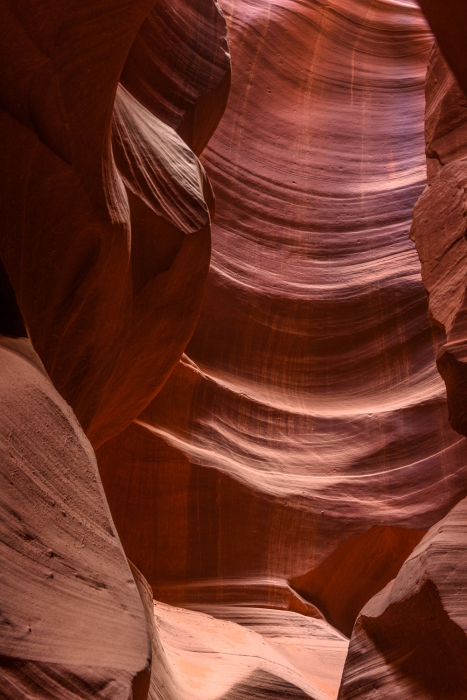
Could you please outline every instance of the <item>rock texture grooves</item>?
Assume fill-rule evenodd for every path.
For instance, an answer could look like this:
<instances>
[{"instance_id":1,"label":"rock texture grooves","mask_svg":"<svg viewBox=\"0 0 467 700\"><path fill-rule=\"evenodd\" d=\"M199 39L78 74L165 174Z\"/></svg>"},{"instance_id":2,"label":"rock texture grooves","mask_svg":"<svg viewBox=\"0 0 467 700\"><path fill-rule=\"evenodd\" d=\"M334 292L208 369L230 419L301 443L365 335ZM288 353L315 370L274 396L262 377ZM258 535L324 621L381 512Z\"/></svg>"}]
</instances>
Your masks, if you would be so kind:
<instances>
[{"instance_id":1,"label":"rock texture grooves","mask_svg":"<svg viewBox=\"0 0 467 700\"><path fill-rule=\"evenodd\" d=\"M71 410L54 389L28 339L12 339L1 336L0 341L0 396L2 437L0 443L0 593L1 607L0 630L0 697L18 700L33 698L77 700L94 698L127 700L133 691L135 700L143 700L149 679L150 649L142 604L113 524L100 482L94 453Z\"/></svg>"},{"instance_id":2,"label":"rock texture grooves","mask_svg":"<svg viewBox=\"0 0 467 700\"><path fill-rule=\"evenodd\" d=\"M158 396L125 431L98 449L98 461L114 518L128 554L147 578L158 600L207 611L227 605L285 609L327 619L348 635L360 607L391 580L418 540L466 493L466 441L448 426L444 387L435 367L435 353L444 336L430 326L417 253L408 236L412 209L425 184L423 125L425 71L432 38L416 3L391 1L224 1L233 58L232 90L226 114L202 159L216 190L217 214L213 229L213 256L199 323L184 356Z\"/></svg>"},{"instance_id":3,"label":"rock texture grooves","mask_svg":"<svg viewBox=\"0 0 467 700\"><path fill-rule=\"evenodd\" d=\"M225 21L215 0L186 0L168 3L145 0L51 1L0 1L2 36L0 51L1 200L0 273L0 696L9 700L147 699L150 680L150 649L147 619L105 500L92 448L82 429L95 446L124 429L152 399L177 364L196 325L209 265L213 192L197 155L211 136L225 108L230 81L230 66Z\"/></svg>"},{"instance_id":4,"label":"rock texture grooves","mask_svg":"<svg viewBox=\"0 0 467 700\"><path fill-rule=\"evenodd\" d=\"M362 610L354 629L339 696L343 700L388 697L392 700L437 698L460 700L467 698L467 592L465 584L465 565L467 554L467 500L463 500L439 523L432 528L404 564L397 577Z\"/></svg>"},{"instance_id":5,"label":"rock texture grooves","mask_svg":"<svg viewBox=\"0 0 467 700\"><path fill-rule=\"evenodd\" d=\"M210 218L213 211L213 197L203 169L188 145L200 148L209 139L225 107L230 77L225 22L214 0L167 3L148 0L113 2L51 3L2 0L0 19L5 39L1 51L2 205L3 230L0 239L0 255L15 291L30 337L55 385L72 407L94 446L120 431L149 403L177 363L196 325L210 256ZM173 12L184 17L184 22L176 23ZM124 86L116 89L122 73Z\"/></svg>"},{"instance_id":6,"label":"rock texture grooves","mask_svg":"<svg viewBox=\"0 0 467 700\"><path fill-rule=\"evenodd\" d=\"M437 48L431 54L426 85L426 175L423 134L424 80L432 36L415 0L221 0L171 0L0 0L0 180L0 696L6 700L323 700L377 697L467 699L466 546L467 445L466 172L467 101ZM431 0L419 0L461 85L467 87L463 31L467 15L461 0L446 0L452 17ZM227 28L235 59L231 76ZM110 507L106 504L93 447Z\"/></svg>"},{"instance_id":7,"label":"rock texture grooves","mask_svg":"<svg viewBox=\"0 0 467 700\"><path fill-rule=\"evenodd\" d=\"M395 580L363 609L354 627L339 697L343 700L354 698L390 697L395 700L406 698L437 698L461 700L467 697L466 661L467 657L466 586L466 525L467 501L463 500L439 523L433 527L405 563ZM431 52L426 81L426 104L425 127L428 185L415 206L411 234L416 244L422 266L422 278L429 295L429 306L432 320L446 331L446 343L441 347L437 360L438 368L446 384L451 425L462 434L467 434L466 371L466 344L467 334L465 304L466 280L467 150L467 100L437 46ZM446 47L446 33L449 29L454 51L458 26L451 26L452 16L440 33L441 45ZM446 55L453 60L449 49Z\"/></svg>"},{"instance_id":8,"label":"rock texture grooves","mask_svg":"<svg viewBox=\"0 0 467 700\"><path fill-rule=\"evenodd\" d=\"M451 425L462 434L467 434L467 401L466 397L467 377L467 321L465 296L467 284L467 243L466 239L467 191L467 101L437 47L431 55L426 84L426 142L428 173L428 185L415 207L411 235L415 241L422 265L423 281L429 294L430 310L433 320L446 331L446 342L442 347L437 360L438 368L446 384Z\"/></svg>"},{"instance_id":9,"label":"rock texture grooves","mask_svg":"<svg viewBox=\"0 0 467 700\"><path fill-rule=\"evenodd\" d=\"M418 0L434 32L438 42L465 93L467 93L467 63L465 59L465 34L467 26L467 7L463 0L445 0L442 4L437 0Z\"/></svg>"}]
</instances>

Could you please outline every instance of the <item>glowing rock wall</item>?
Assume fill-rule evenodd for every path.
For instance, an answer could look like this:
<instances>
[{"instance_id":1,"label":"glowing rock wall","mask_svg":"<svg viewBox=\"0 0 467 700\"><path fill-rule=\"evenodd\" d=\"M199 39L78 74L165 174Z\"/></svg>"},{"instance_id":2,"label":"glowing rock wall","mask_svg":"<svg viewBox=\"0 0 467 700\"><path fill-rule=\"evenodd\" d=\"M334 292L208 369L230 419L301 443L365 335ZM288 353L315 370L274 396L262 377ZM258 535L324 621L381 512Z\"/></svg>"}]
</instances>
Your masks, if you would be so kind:
<instances>
[{"instance_id":1,"label":"glowing rock wall","mask_svg":"<svg viewBox=\"0 0 467 700\"><path fill-rule=\"evenodd\" d=\"M465 381L465 145L467 104L438 49L417 4L411 0L222 0L222 11L214 0L150 0L46 3L4 0L0 10L4 39L0 53L1 158L0 304L1 596L0 691L9 699L234 700L367 698L465 697L464 541L467 462ZM431 0L421 2L444 47L450 31ZM446 54L462 84L459 41ZM444 644L440 657L430 628ZM455 11L461 27L462 5L454 0Z\"/></svg>"}]
</instances>

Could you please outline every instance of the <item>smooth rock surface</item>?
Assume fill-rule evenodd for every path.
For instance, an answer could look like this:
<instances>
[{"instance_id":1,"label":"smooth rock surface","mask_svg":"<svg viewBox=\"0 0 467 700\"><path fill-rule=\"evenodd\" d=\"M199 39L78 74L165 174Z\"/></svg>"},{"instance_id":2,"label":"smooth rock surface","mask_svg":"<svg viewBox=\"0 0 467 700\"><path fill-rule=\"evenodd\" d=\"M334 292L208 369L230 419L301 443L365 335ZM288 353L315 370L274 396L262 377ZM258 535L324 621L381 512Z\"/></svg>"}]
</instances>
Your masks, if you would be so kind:
<instances>
[{"instance_id":1,"label":"smooth rock surface","mask_svg":"<svg viewBox=\"0 0 467 700\"><path fill-rule=\"evenodd\" d=\"M191 700L214 700L218 698L236 700L277 697L301 700L327 700L335 697L347 647L347 640L326 624L297 615L298 620L284 619L282 614L274 618L273 611L234 609L224 611L229 617L243 614L242 626L230 620L217 619L208 614L176 608L156 602L154 606L155 625L164 649L165 660L177 690L176 697ZM259 626L268 627L266 636L254 630ZM254 620L254 626L245 625L245 615ZM302 656L301 666L297 658Z\"/></svg>"},{"instance_id":2,"label":"smooth rock surface","mask_svg":"<svg viewBox=\"0 0 467 700\"><path fill-rule=\"evenodd\" d=\"M404 564L395 580L365 606L354 627L339 696L340 700L379 698L426 700L430 699L461 700L467 697L467 590L466 585L467 537L467 500L463 500L442 520L431 529Z\"/></svg>"},{"instance_id":3,"label":"smooth rock surface","mask_svg":"<svg viewBox=\"0 0 467 700\"><path fill-rule=\"evenodd\" d=\"M98 449L98 460L109 503L127 553L145 575L159 600L176 605L251 605L303 612L319 619L324 614L349 635L359 608L393 577L415 544L467 491L467 443L448 426L444 385L435 368L435 353L444 336L430 325L418 256L408 236L413 207L426 183L423 128L425 73L432 37L416 3L391 1L323 2L224 0L233 60L232 92L226 113L202 160L217 192L217 213L213 231L213 256L199 323L184 357L156 398L130 427ZM314 582L294 590L296 577Z\"/></svg>"},{"instance_id":4,"label":"smooth rock surface","mask_svg":"<svg viewBox=\"0 0 467 700\"><path fill-rule=\"evenodd\" d=\"M143 700L148 683L151 654L146 622L141 601L109 512L101 484L93 451L70 408L53 387L29 340L0 336L0 595L0 694L1 698L63 700L87 699L124 700Z\"/></svg>"},{"instance_id":5,"label":"smooth rock surface","mask_svg":"<svg viewBox=\"0 0 467 700\"><path fill-rule=\"evenodd\" d=\"M0 172L2 182L0 254L17 298L30 337L59 393L69 402L94 446L123 429L150 402L177 363L196 325L210 258L210 218L213 211L213 195L201 165L174 128L179 128L185 141L205 145L225 108L229 84L230 66L224 18L214 0L179 1L176 10L186 20L176 25L169 5L151 0L82 2L3 1L0 10L3 35L0 84L2 148ZM159 86L161 101L166 87L173 98L173 110L160 110L152 99L139 103L139 84L158 75L165 72L168 84ZM163 22L170 23L171 31L164 31L166 42L156 40ZM140 52L143 42L151 42L151 56ZM125 88L117 86L123 70Z\"/></svg>"}]
</instances>

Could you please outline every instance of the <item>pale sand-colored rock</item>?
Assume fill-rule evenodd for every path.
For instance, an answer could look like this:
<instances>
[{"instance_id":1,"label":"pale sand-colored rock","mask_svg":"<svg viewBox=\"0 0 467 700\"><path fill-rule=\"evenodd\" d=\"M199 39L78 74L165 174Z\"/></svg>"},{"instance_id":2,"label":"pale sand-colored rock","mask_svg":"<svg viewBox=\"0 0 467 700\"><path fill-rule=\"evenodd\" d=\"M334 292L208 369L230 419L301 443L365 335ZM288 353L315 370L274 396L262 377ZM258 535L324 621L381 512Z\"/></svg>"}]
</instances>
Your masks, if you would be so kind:
<instances>
[{"instance_id":1,"label":"pale sand-colored rock","mask_svg":"<svg viewBox=\"0 0 467 700\"><path fill-rule=\"evenodd\" d=\"M271 646L277 650L306 678L314 685L331 698L336 697L349 641L326 622L293 612L262 608L226 605L210 606L197 606L196 609L220 619L230 620L261 634Z\"/></svg>"},{"instance_id":2,"label":"pale sand-colored rock","mask_svg":"<svg viewBox=\"0 0 467 700\"><path fill-rule=\"evenodd\" d=\"M347 647L347 640L322 621L310 620L292 612L288 618L274 616L273 611L249 609L222 609L222 614L236 619L237 614L243 622L242 626L229 620L220 620L204 613L180 609L159 603L154 604L155 621L167 662L180 693L179 697L188 700L206 700L280 697L323 700L335 698ZM270 628L265 636L253 630L262 625ZM244 623L245 612L255 622L249 628ZM297 620L291 619L294 614Z\"/></svg>"},{"instance_id":3,"label":"pale sand-colored rock","mask_svg":"<svg viewBox=\"0 0 467 700\"><path fill-rule=\"evenodd\" d=\"M215 606L201 606L195 611L169 606L153 601L152 590L140 572L132 564L132 571L143 601L151 633L154 661L152 665L149 700L198 700L222 698L232 700L247 698L286 698L330 700L336 698L349 641L323 620L318 620L299 614L261 608L223 605Z\"/></svg>"},{"instance_id":4,"label":"pale sand-colored rock","mask_svg":"<svg viewBox=\"0 0 467 700\"><path fill-rule=\"evenodd\" d=\"M134 687L134 700L143 700L148 683L151 651L143 607L110 515L101 484L93 451L70 408L53 387L29 340L2 337L0 341L0 599L1 603L0 636L0 697L10 699L43 698L61 700L89 699L128 700Z\"/></svg>"}]
</instances>

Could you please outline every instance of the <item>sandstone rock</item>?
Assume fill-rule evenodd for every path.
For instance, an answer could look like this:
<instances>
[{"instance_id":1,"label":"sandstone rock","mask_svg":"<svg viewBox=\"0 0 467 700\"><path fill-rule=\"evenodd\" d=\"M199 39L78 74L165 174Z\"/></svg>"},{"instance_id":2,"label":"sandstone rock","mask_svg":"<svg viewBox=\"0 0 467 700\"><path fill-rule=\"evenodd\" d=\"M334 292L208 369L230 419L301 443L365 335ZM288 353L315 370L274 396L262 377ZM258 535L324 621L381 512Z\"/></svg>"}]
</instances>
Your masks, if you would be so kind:
<instances>
[{"instance_id":1,"label":"sandstone rock","mask_svg":"<svg viewBox=\"0 0 467 700\"><path fill-rule=\"evenodd\" d=\"M323 613L348 634L361 606L395 574L420 537L466 493L467 443L448 426L444 388L435 366L435 353L444 336L430 325L417 255L408 235L413 206L425 185L423 125L425 71L432 38L415 3L254 1L223 2L233 59L233 84L228 109L202 160L217 192L217 213L213 228L213 257L199 323L185 355L159 394L130 427L98 449L99 466L114 518L128 554L147 578L158 600L176 605L252 605L304 612L317 618Z\"/></svg>"},{"instance_id":2,"label":"sandstone rock","mask_svg":"<svg viewBox=\"0 0 467 700\"><path fill-rule=\"evenodd\" d=\"M179 2L176 9L185 22L174 23L173 6L151 0L125 1L117 6L108 0L77 4L3 1L0 18L5 38L1 53L2 77L0 82L2 142L1 175L4 186L1 207L3 225L0 240L0 253L33 343L60 394L70 403L94 445L117 433L137 415L157 392L179 359L194 329L199 311L210 255L210 215L213 211L212 191L197 160L173 129L189 123L183 135L198 145L206 143L225 106L230 73L224 20L214 0ZM130 90L151 78L146 72L151 69L166 74L166 84L153 88L163 102L165 89L173 97L177 119L145 99L146 108L123 87L116 91L121 73ZM166 42L152 42L150 57L140 50L163 20L172 29L163 32ZM204 122L203 100L207 101L209 115Z\"/></svg>"},{"instance_id":3,"label":"sandstone rock","mask_svg":"<svg viewBox=\"0 0 467 700\"><path fill-rule=\"evenodd\" d=\"M155 115L178 132L186 141L196 154L201 153L212 135L225 109L230 85L230 64L224 20L217 3L211 0L159 0L154 6L138 33L127 58L120 81L133 95Z\"/></svg>"},{"instance_id":4,"label":"sandstone rock","mask_svg":"<svg viewBox=\"0 0 467 700\"><path fill-rule=\"evenodd\" d=\"M248 629L243 616L242 626L229 620L219 620L205 613L185 610L155 602L154 609L156 628L163 646L165 660L177 691L176 697L191 700L214 700L222 696L225 700L264 699L272 697L321 700L336 697L336 681L340 676L348 641L323 622L313 621L307 625L302 622L302 616L296 614L297 620L284 620L282 614L274 620L275 638L271 634L271 611L250 609L225 611L230 617L247 613L257 626L269 618L268 637L256 632L252 626ZM300 646L302 651L302 668L299 667ZM326 667L321 663L320 654L326 659ZM283 643L288 630L290 636ZM332 659L335 665L328 665ZM296 634L299 629L303 635Z\"/></svg>"},{"instance_id":5,"label":"sandstone rock","mask_svg":"<svg viewBox=\"0 0 467 700\"><path fill-rule=\"evenodd\" d=\"M132 692L134 700L144 700L149 680L150 647L142 604L110 515L100 481L93 451L70 408L55 390L29 341L25 338L13 339L2 336L0 340L0 501L0 599L1 603L0 638L0 694L2 698L62 700L87 699L128 700Z\"/></svg>"},{"instance_id":6,"label":"sandstone rock","mask_svg":"<svg viewBox=\"0 0 467 700\"><path fill-rule=\"evenodd\" d=\"M143 601L151 633L153 652L149 700L203 700L222 697L226 700L240 700L244 698L267 698L280 696L286 698L329 700L336 697L349 641L324 621L312 619L301 614L250 607L221 605L217 606L200 606L194 611L172 607L153 601L152 590L140 572L132 564L132 571Z\"/></svg>"},{"instance_id":7,"label":"sandstone rock","mask_svg":"<svg viewBox=\"0 0 467 700\"><path fill-rule=\"evenodd\" d=\"M465 34L467 27L467 8L463 0L448 0L442 3L437 0L418 0L431 26L443 52L465 93L467 93L467 67L465 59Z\"/></svg>"},{"instance_id":8,"label":"sandstone rock","mask_svg":"<svg viewBox=\"0 0 467 700\"><path fill-rule=\"evenodd\" d=\"M404 564L395 580L367 604L358 619L353 632L339 696L341 700L376 698L390 698L396 700L409 697L413 699L442 698L446 700L461 700L467 697L467 593L465 583L465 567L467 552L467 501L463 500L447 516L431 529Z\"/></svg>"},{"instance_id":9,"label":"sandstone rock","mask_svg":"<svg viewBox=\"0 0 467 700\"><path fill-rule=\"evenodd\" d=\"M467 384L467 317L465 307L465 295L467 284L467 246L466 235L467 197L467 152L465 147L467 132L467 100L436 46L431 56L426 83L427 106L426 111L426 129L429 183L415 207L411 235L416 244L422 265L422 278L429 295L430 313L434 322L446 331L446 342L438 353L437 366L446 384L450 421L453 428L463 435L467 434L467 406L465 391Z\"/></svg>"}]
</instances>

